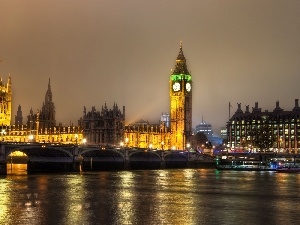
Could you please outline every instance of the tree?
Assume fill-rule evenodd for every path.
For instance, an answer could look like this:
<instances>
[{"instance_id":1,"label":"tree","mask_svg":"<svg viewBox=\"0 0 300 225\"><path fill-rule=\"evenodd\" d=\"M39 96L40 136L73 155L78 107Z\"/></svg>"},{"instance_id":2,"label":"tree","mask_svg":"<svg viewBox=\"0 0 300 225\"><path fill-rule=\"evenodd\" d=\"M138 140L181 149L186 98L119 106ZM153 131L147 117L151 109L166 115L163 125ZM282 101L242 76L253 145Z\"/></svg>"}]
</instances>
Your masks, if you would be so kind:
<instances>
[{"instance_id":1,"label":"tree","mask_svg":"<svg viewBox=\"0 0 300 225\"><path fill-rule=\"evenodd\" d=\"M207 135L206 137L205 133L201 132L199 132L193 136L194 142L198 148L199 147L202 148L202 146L206 146L207 141L208 143Z\"/></svg>"}]
</instances>

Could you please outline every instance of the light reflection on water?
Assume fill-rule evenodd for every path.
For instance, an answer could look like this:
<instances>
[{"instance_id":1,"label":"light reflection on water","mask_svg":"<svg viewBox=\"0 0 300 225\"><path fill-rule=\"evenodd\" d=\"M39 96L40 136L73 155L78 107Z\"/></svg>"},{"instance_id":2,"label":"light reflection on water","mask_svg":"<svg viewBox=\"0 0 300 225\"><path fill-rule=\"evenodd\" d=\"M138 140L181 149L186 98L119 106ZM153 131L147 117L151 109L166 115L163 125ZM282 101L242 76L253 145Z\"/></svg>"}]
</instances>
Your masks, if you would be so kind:
<instances>
[{"instance_id":1,"label":"light reflection on water","mask_svg":"<svg viewBox=\"0 0 300 225\"><path fill-rule=\"evenodd\" d=\"M13 167L12 173L0 178L0 224L172 224L176 225L191 224L297 224L298 218L300 194L300 174L284 174L272 172L253 172L219 171L207 169L158 170L103 172L93 172L66 174L43 174L27 175L24 166Z\"/></svg>"}]
</instances>

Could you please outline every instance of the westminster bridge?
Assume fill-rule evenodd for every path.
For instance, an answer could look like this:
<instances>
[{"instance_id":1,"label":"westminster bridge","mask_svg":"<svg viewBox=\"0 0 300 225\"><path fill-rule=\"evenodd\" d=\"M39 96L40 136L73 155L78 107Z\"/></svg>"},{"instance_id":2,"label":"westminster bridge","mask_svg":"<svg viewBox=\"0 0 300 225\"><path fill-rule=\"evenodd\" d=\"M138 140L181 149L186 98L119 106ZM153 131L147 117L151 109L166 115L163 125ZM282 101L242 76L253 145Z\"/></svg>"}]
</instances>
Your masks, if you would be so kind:
<instances>
[{"instance_id":1,"label":"westminster bridge","mask_svg":"<svg viewBox=\"0 0 300 225\"><path fill-rule=\"evenodd\" d=\"M81 145L61 145L34 143L27 142L21 143L20 142L16 143L2 142L0 145L0 174L7 174L7 163L9 163L9 156L12 152L19 151L24 153L28 157L27 162L27 173L44 172L72 172L87 171L110 170L137 169L149 169L172 168L185 168L189 166L193 166L193 162L200 161L207 166L213 166L214 160L212 157L198 154L191 153L187 151L170 151L143 149L121 148L113 148L97 146Z\"/></svg>"},{"instance_id":2,"label":"westminster bridge","mask_svg":"<svg viewBox=\"0 0 300 225\"><path fill-rule=\"evenodd\" d=\"M108 170L149 169L178 168L202 168L204 167L215 168L216 163L232 164L251 163L255 163L267 162L273 159L289 160L292 162L300 162L300 154L272 153L221 153L214 156L205 155L197 152L181 151L141 149L125 148L113 148L97 146L83 145L63 145L47 144L24 142L13 143L5 142L0 142L0 174L7 174L7 164L10 163L9 157L12 152L19 151L27 155L27 173L46 172L69 172L92 171Z\"/></svg>"}]
</instances>

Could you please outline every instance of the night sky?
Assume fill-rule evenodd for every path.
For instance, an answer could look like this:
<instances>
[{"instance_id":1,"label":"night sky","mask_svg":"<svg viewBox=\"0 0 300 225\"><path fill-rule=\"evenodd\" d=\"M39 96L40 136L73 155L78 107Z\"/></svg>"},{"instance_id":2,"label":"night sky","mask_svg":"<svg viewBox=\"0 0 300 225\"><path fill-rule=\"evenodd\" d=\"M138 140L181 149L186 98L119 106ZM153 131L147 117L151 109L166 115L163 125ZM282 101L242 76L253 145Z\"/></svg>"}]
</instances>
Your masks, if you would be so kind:
<instances>
[{"instance_id":1,"label":"night sky","mask_svg":"<svg viewBox=\"0 0 300 225\"><path fill-rule=\"evenodd\" d=\"M169 71L175 67L175 61L178 54L180 41L183 43L183 51L193 79L193 127L202 122L202 115L205 122L211 123L215 133L219 133L220 127L225 126L229 116L228 103L232 105L231 116L237 108L237 103L241 103L243 111L248 104L252 108L257 101L262 110L273 110L278 100L282 109L291 110L294 106L294 99L300 98L300 0L266 0L154 0L148 1L130 0L0 0L0 60L0 75L6 83L9 74L11 74L13 89L13 121L19 103L22 107L24 119L28 115L31 107L35 111L41 109L50 77L53 98L56 108L56 120L67 125L71 123L77 126L77 120L82 116L84 105L89 112L94 105L98 111L106 103L111 109L115 101L120 108L126 106L126 124L142 119L158 124L162 112L169 112Z\"/></svg>"}]
</instances>

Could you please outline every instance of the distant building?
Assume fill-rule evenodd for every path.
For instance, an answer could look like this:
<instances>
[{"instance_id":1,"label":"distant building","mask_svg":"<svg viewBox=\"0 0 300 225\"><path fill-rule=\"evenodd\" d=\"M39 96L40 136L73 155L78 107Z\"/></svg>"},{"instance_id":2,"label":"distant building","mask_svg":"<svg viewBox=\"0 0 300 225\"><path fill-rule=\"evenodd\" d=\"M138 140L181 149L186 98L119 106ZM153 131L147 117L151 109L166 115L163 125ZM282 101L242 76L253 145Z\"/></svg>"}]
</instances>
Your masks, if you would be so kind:
<instances>
[{"instance_id":1,"label":"distant building","mask_svg":"<svg viewBox=\"0 0 300 225\"><path fill-rule=\"evenodd\" d=\"M202 122L196 126L195 133L201 132L205 134L208 140L209 141L210 141L213 146L216 146L222 144L223 141L222 138L219 137L213 134L212 128L211 124L207 123L202 121Z\"/></svg>"},{"instance_id":2,"label":"distant building","mask_svg":"<svg viewBox=\"0 0 300 225\"><path fill-rule=\"evenodd\" d=\"M227 136L228 138L227 133L227 128L226 127L222 127L221 130L220 134L221 132L221 137L223 140L227 140Z\"/></svg>"},{"instance_id":3,"label":"distant building","mask_svg":"<svg viewBox=\"0 0 300 225\"><path fill-rule=\"evenodd\" d=\"M211 124L207 123L206 123L202 121L200 124L196 125L195 133L196 131L196 133L201 132L205 134L207 136L212 136L213 133Z\"/></svg>"},{"instance_id":4,"label":"distant building","mask_svg":"<svg viewBox=\"0 0 300 225\"><path fill-rule=\"evenodd\" d=\"M161 116L161 122L164 122L165 126L169 128L170 126L170 115L167 113L163 113Z\"/></svg>"},{"instance_id":5,"label":"distant building","mask_svg":"<svg viewBox=\"0 0 300 225\"><path fill-rule=\"evenodd\" d=\"M245 112L242 111L240 102L236 111L227 124L228 144L229 148L240 148L258 150L258 145L261 141L267 141L271 142L271 148L275 151L295 151L299 152L300 148L300 109L298 99L295 99L295 103L294 108L290 111L285 111L279 107L279 101L276 102L276 106L273 111L263 111L258 106L258 102L255 103L255 107L252 108L252 112L249 111L249 106L246 106ZM262 139L262 135L264 135L263 140Z\"/></svg>"}]
</instances>

